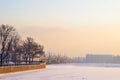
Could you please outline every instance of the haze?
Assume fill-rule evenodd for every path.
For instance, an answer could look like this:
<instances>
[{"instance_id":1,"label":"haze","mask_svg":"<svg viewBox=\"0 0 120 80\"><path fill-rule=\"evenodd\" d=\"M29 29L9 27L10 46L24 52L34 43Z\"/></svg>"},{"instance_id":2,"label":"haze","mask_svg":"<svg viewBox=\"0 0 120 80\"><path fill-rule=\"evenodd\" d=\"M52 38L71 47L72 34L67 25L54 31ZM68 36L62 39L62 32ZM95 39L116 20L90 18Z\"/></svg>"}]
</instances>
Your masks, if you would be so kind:
<instances>
[{"instance_id":1,"label":"haze","mask_svg":"<svg viewBox=\"0 0 120 80\"><path fill-rule=\"evenodd\" d=\"M26 36L30 36L34 38L41 44L45 46L45 51L48 52L60 53L65 54L71 56L83 56L87 53L103 54L107 54L120 55L120 22L119 24L120 18L120 1L118 0L1 0L0 3L0 24L9 24L15 26L15 27L20 34L22 38L25 38Z\"/></svg>"}]
</instances>

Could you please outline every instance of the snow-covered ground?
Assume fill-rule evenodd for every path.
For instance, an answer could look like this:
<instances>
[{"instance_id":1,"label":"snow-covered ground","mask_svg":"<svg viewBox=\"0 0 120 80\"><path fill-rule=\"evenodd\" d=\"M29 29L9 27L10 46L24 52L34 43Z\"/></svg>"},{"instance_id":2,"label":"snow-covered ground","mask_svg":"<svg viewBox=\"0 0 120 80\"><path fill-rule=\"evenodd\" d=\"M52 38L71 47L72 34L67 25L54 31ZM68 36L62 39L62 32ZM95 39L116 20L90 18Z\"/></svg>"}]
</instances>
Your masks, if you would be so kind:
<instances>
[{"instance_id":1,"label":"snow-covered ground","mask_svg":"<svg viewBox=\"0 0 120 80\"><path fill-rule=\"evenodd\" d=\"M92 65L88 66L79 64L64 64L60 65L48 65L46 69L36 70L30 71L20 72L12 74L7 74L1 75L0 73L0 80L120 80L120 67L107 67L101 66L103 67L99 66L101 67L91 66Z\"/></svg>"}]
</instances>

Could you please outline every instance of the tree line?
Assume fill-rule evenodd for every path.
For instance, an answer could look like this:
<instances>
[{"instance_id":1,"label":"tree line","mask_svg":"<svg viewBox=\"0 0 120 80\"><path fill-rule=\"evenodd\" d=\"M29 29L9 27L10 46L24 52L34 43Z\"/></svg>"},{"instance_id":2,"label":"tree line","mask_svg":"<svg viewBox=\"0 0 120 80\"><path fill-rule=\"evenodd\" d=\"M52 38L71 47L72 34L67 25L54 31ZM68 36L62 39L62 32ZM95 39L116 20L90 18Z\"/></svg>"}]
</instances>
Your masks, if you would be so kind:
<instances>
[{"instance_id":1,"label":"tree line","mask_svg":"<svg viewBox=\"0 0 120 80\"><path fill-rule=\"evenodd\" d=\"M26 63L27 64L33 64L34 60L34 59L36 56L37 55L38 55L40 59L41 56L45 56L44 47L36 42L35 42L33 38L29 37L26 38L26 40L21 40L21 37L20 36L14 27L10 25L6 25L2 24L1 26L0 24L0 66L7 64L9 64L9 62L14 62L16 64L21 64L22 61Z\"/></svg>"},{"instance_id":2,"label":"tree line","mask_svg":"<svg viewBox=\"0 0 120 80\"><path fill-rule=\"evenodd\" d=\"M56 64L69 63L73 63L73 58L69 57L65 55L59 54L49 53L46 55L48 59L47 59L46 63L49 64Z\"/></svg>"}]
</instances>

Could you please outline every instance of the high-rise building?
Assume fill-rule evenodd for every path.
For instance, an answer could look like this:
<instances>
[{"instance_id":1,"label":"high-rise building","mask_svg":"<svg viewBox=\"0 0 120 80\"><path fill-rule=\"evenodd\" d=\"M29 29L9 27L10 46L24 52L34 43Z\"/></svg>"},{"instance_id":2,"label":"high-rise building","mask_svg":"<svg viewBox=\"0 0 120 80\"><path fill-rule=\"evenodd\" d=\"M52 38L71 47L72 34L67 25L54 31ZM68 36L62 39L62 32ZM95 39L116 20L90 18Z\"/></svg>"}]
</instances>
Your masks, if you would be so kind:
<instances>
[{"instance_id":1,"label":"high-rise building","mask_svg":"<svg viewBox=\"0 0 120 80\"><path fill-rule=\"evenodd\" d=\"M86 61L84 62L91 63L111 63L113 58L113 56L111 55L107 55L95 54L96 55L91 54L87 54L86 57Z\"/></svg>"}]
</instances>

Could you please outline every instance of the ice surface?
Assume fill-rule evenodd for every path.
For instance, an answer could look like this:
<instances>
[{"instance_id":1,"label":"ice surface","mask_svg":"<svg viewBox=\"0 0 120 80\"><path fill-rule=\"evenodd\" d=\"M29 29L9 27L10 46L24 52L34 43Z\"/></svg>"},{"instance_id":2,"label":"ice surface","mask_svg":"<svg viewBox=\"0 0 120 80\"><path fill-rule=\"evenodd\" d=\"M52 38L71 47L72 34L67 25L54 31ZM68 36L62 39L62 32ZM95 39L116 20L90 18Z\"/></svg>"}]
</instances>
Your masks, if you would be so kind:
<instances>
[{"instance_id":1,"label":"ice surface","mask_svg":"<svg viewBox=\"0 0 120 80\"><path fill-rule=\"evenodd\" d=\"M0 80L120 80L120 68L118 67L109 67L109 68L107 67L89 66L78 64L64 64L60 65L48 65L46 69L37 70L24 72L17 73L11 74L5 74L4 76L2 75L0 76Z\"/></svg>"}]
</instances>

